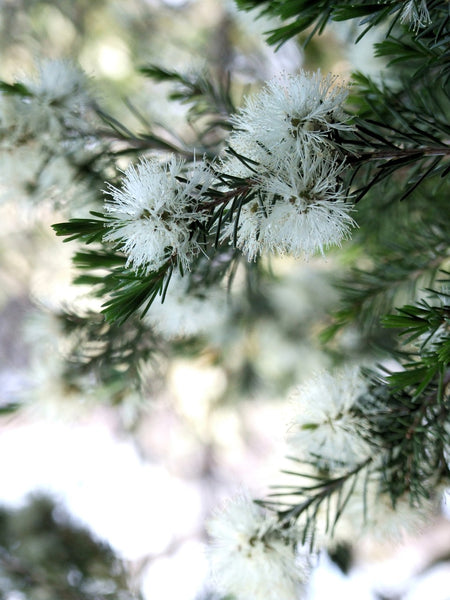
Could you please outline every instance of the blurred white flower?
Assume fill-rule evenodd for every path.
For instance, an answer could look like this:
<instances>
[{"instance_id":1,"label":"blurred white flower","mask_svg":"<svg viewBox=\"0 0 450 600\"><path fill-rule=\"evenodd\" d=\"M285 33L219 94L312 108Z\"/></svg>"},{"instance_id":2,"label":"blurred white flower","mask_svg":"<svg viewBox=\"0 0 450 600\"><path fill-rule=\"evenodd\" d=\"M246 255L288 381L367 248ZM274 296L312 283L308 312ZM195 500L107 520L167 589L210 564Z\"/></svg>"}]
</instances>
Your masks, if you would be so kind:
<instances>
[{"instance_id":1,"label":"blurred white flower","mask_svg":"<svg viewBox=\"0 0 450 600\"><path fill-rule=\"evenodd\" d=\"M319 468L332 468L351 467L361 462L370 455L372 450L361 434L363 430L362 420L351 410L357 399L368 389L357 367L351 367L333 375L327 372L321 373L294 391L291 397L296 413L290 426L287 440L293 457L315 462Z\"/></svg>"},{"instance_id":2,"label":"blurred white flower","mask_svg":"<svg viewBox=\"0 0 450 600\"><path fill-rule=\"evenodd\" d=\"M64 105L69 108L78 107L85 104L87 100L86 88L87 80L86 76L82 70L69 60L45 60L38 64L38 74L36 78L26 79L24 83L34 96L46 101L49 104L55 104Z\"/></svg>"},{"instance_id":3,"label":"blurred white flower","mask_svg":"<svg viewBox=\"0 0 450 600\"><path fill-rule=\"evenodd\" d=\"M87 86L87 77L76 65L69 61L61 60L45 60L37 65L37 75L33 77L25 77L19 83L23 84L30 94L23 97L19 95L2 95L0 103L0 126L3 131L4 143L14 145L29 138L39 137L41 143L72 136L77 133L87 133L89 129L89 124L86 118L86 112L91 101Z\"/></svg>"},{"instance_id":4,"label":"blurred white flower","mask_svg":"<svg viewBox=\"0 0 450 600\"><path fill-rule=\"evenodd\" d=\"M284 162L279 164L277 169L268 169L253 175L252 184L258 197L242 207L237 225L236 245L246 254L249 260L253 260L260 254L270 252L308 257L318 251L323 254L325 248L334 245L340 245L342 240L350 236L350 228L356 225L350 214L353 206L345 201L345 194L338 177L344 169L344 165L334 160L326 153L319 153L315 144L308 143L284 157ZM222 239L233 239L236 224L233 219L223 230Z\"/></svg>"},{"instance_id":5,"label":"blurred white flower","mask_svg":"<svg viewBox=\"0 0 450 600\"><path fill-rule=\"evenodd\" d=\"M389 493L380 491L380 474L374 470L368 479L362 473L358 478L335 530L335 536L348 539L366 532L379 541L392 541L401 542L407 535L418 535L437 513L438 498L422 498L413 502L408 492L397 498L394 506ZM350 480L347 484L347 493L349 486L354 482Z\"/></svg>"},{"instance_id":6,"label":"blurred white flower","mask_svg":"<svg viewBox=\"0 0 450 600\"><path fill-rule=\"evenodd\" d=\"M170 339L180 336L188 336L205 334L222 326L227 314L226 292L216 287L206 288L201 285L189 288L189 278L174 274L171 278L163 304L159 295L152 304L145 318L157 332L161 333L165 338Z\"/></svg>"},{"instance_id":7,"label":"blurred white flower","mask_svg":"<svg viewBox=\"0 0 450 600\"><path fill-rule=\"evenodd\" d=\"M191 258L198 252L200 247L191 228L192 223L204 220L207 217L198 210L200 196L212 181L212 176L202 163L196 164L185 182L180 180L186 167L185 162L172 156L168 163L162 163L157 159L142 159L139 164L131 166L125 171L121 189L110 185L107 192L112 198L105 203L105 208L111 219L111 225L103 239L118 243L128 258L128 263L135 269L143 268L148 272L159 269L171 256L185 269L189 269Z\"/></svg>"},{"instance_id":8,"label":"blurred white flower","mask_svg":"<svg viewBox=\"0 0 450 600\"><path fill-rule=\"evenodd\" d=\"M76 172L73 166L64 155L55 155L44 152L38 143L30 143L16 148L0 149L0 202L22 202L38 204L49 202L55 206L63 205L75 199L81 203L90 201L95 193L94 189L86 182L76 177Z\"/></svg>"},{"instance_id":9,"label":"blurred white flower","mask_svg":"<svg viewBox=\"0 0 450 600\"><path fill-rule=\"evenodd\" d=\"M211 537L210 556L212 571L219 592L232 595L238 600L297 600L300 589L307 576L307 566L301 562L296 554L296 536L293 529L280 527L273 516L269 514L244 495L230 501L208 524L208 531Z\"/></svg>"},{"instance_id":10,"label":"blurred white flower","mask_svg":"<svg viewBox=\"0 0 450 600\"><path fill-rule=\"evenodd\" d=\"M409 23L412 29L416 31L421 28L431 24L431 20L427 6L426 0L409 0L404 6L401 11L401 23Z\"/></svg>"}]
</instances>

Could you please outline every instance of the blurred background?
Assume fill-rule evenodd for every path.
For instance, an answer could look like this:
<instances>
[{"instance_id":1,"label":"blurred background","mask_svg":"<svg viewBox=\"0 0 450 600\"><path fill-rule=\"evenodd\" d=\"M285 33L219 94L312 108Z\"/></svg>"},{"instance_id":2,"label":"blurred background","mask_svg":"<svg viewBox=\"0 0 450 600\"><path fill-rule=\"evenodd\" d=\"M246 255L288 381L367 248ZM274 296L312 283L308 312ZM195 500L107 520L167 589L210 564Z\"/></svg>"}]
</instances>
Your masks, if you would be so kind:
<instances>
[{"instance_id":1,"label":"blurred background","mask_svg":"<svg viewBox=\"0 0 450 600\"><path fill-rule=\"evenodd\" d=\"M72 246L55 237L49 225L83 212L92 195L101 195L102 182L65 181L58 168L36 184L32 158L25 156L13 162L3 150L0 157L0 597L6 600L109 599L203 600L217 598L207 578L205 519L224 498L246 487L256 497L263 497L283 466L283 439L290 413L289 390L314 372L338 364L340 354L372 360L363 332L346 330L338 340L339 347L322 347L317 338L339 296L332 282L345 268L346 252L304 262L277 259L264 266L255 295L249 294L244 272L236 275L234 309L213 314L206 331L181 340L161 335L158 352L134 366L140 385L128 385L129 372L116 366L114 377L101 378L71 361L79 340L73 333L69 316L74 306L94 306L82 287L73 285ZM152 63L186 73L208 68L217 74L231 73L233 96L238 106L245 94L281 71L319 68L346 76L355 68L374 73L383 66L373 60L369 35L355 49L350 43L349 25L332 28L302 50L301 39L287 43L276 52L265 44L263 33L275 24L247 13L238 13L232 0L53 0L0 0L0 78L11 82L34 70L37 59L69 58L79 64L92 80L92 91L101 107L132 130L140 128L143 119L186 140L193 137L186 104L167 99L171 86L144 78L138 68ZM357 547L354 567L347 576L324 556L312 581L310 598L328 598L331 588L336 598L420 598L421 584L434 599L448 599L448 565L440 560L439 539L450 537L448 522L438 514L420 542L409 539L401 550L365 539ZM426 584L410 582L435 559L439 559Z\"/></svg>"}]
</instances>

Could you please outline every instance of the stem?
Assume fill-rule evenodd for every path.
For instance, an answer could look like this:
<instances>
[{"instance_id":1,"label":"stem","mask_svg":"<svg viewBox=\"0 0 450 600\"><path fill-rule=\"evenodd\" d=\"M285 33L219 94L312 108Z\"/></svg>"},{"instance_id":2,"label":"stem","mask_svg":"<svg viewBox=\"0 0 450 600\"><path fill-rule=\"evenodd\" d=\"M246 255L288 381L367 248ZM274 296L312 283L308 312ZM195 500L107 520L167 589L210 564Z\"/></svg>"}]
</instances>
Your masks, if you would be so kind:
<instances>
[{"instance_id":1,"label":"stem","mask_svg":"<svg viewBox=\"0 0 450 600\"><path fill-rule=\"evenodd\" d=\"M227 192L222 193L219 197L212 201L203 203L200 208L207 211L218 206L222 204L227 204L231 200L240 195L244 195L251 190L254 182L251 179L250 182L240 186Z\"/></svg>"},{"instance_id":2,"label":"stem","mask_svg":"<svg viewBox=\"0 0 450 600\"><path fill-rule=\"evenodd\" d=\"M331 480L325 484L322 490L318 493L308 498L303 502L283 511L278 511L278 517L281 524L285 524L290 521L296 519L306 510L315 503L319 503L328 496L329 496L341 488L351 477L355 475L372 462L373 457L369 457L350 471L341 476Z\"/></svg>"},{"instance_id":3,"label":"stem","mask_svg":"<svg viewBox=\"0 0 450 600\"><path fill-rule=\"evenodd\" d=\"M390 148L383 150L379 150L368 152L358 156L349 156L347 160L351 164L358 164L370 160L401 158L405 158L419 154L422 156L445 156L450 155L450 147L446 146L440 147L404 148L406 149L394 148Z\"/></svg>"}]
</instances>

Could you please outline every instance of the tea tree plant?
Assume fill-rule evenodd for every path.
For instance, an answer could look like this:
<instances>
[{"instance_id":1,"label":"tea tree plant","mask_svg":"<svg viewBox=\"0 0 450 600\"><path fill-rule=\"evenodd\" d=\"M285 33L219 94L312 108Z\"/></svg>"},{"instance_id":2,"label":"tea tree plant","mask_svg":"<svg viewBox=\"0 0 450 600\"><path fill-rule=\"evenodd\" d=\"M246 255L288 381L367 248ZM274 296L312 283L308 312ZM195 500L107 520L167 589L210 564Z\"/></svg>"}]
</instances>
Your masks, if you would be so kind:
<instances>
[{"instance_id":1,"label":"tea tree plant","mask_svg":"<svg viewBox=\"0 0 450 600\"><path fill-rule=\"evenodd\" d=\"M2 152L7 155L38 149L42 160L29 186L32 193L41 187L43 174L57 161L63 160L76 182L90 182L96 196L87 200L92 212L54 225L55 234L78 244L74 257L79 283L88 284L103 303L101 313L60 314L69 331L77 330L83 342L72 349L71 370L94 370L103 382L120 372L139 380L138 364L181 337L207 331L232 303L235 273L243 274L252 302L258 295L258 284L271 256L297 259L345 253L348 270L338 283L340 299L320 337L323 344L334 352L340 367L302 382L292 396L297 412L288 431L288 480L256 503L244 495L232 501L210 521L212 563L220 591L238 598L298 599L309 574L309 553L363 528L398 536L428 520L449 480L450 422L450 355L448 174L450 170L449 85L449 3L444 1L322 2L237 0L238 7L278 17L282 24L268 33L267 42L280 46L293 36L306 45L335 21L353 20L356 44L372 27L383 33L373 52L386 60L386 68L377 80L356 72L349 82L319 71L282 73L239 102L233 91L233 76L184 75L165 66L143 66L142 75L172 85L171 99L186 103L195 140L160 134L140 115L143 131L135 133L97 105L81 72L71 63L42 63L36 79L2 84L1 108ZM346 354L339 340L351 329L358 331L364 348L378 346L379 365Z\"/></svg>"}]
</instances>

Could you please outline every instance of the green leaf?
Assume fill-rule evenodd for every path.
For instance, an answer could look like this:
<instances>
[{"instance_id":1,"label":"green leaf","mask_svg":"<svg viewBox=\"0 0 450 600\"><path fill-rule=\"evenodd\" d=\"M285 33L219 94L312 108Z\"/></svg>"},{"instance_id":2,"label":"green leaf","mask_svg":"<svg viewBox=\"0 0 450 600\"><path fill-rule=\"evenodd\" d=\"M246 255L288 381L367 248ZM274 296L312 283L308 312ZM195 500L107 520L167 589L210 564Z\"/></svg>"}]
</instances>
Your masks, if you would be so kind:
<instances>
[{"instance_id":1,"label":"green leaf","mask_svg":"<svg viewBox=\"0 0 450 600\"><path fill-rule=\"evenodd\" d=\"M105 227L108 223L108 219L101 213L91 211L92 216L98 217L94 219L78 218L74 218L66 222L54 224L52 226L57 236L66 237L65 243L79 238L88 244L95 242L101 242L105 233Z\"/></svg>"},{"instance_id":2,"label":"green leaf","mask_svg":"<svg viewBox=\"0 0 450 600\"><path fill-rule=\"evenodd\" d=\"M16 82L17 83L9 84L3 81L0 81L0 91L7 94L14 95L18 95L24 97L29 97L33 95L24 84Z\"/></svg>"}]
</instances>

